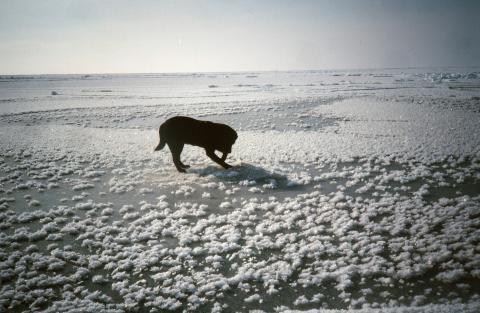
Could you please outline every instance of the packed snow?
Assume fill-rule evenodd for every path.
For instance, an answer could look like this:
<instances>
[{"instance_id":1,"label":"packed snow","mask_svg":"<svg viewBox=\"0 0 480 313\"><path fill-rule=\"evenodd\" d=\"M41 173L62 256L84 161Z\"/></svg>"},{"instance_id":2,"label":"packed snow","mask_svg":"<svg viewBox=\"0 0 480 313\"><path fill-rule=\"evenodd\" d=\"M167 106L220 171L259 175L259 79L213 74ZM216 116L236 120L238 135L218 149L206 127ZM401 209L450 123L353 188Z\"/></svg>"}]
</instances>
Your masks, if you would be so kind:
<instances>
[{"instance_id":1,"label":"packed snow","mask_svg":"<svg viewBox=\"0 0 480 313\"><path fill-rule=\"evenodd\" d=\"M480 311L480 115L480 73L478 69L395 70L172 74L0 76L0 312L20 311L63 312L160 312L168 311L241 312L472 312ZM227 162L234 167L226 171L210 161L201 148L185 146L181 160L192 167L184 174L176 172L168 147L159 152L152 151L158 142L158 127L168 116L183 115L225 123L237 130L239 137Z\"/></svg>"}]
</instances>

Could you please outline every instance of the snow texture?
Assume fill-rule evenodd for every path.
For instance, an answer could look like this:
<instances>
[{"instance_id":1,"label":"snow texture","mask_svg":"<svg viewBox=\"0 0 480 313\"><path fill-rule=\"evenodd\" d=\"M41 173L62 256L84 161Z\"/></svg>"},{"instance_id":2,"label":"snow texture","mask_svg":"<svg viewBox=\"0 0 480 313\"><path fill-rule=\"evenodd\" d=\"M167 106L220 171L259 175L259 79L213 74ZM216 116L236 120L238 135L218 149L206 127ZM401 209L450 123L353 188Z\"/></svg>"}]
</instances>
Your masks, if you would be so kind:
<instances>
[{"instance_id":1,"label":"snow texture","mask_svg":"<svg viewBox=\"0 0 480 313\"><path fill-rule=\"evenodd\" d=\"M474 69L403 70L121 75L53 75L0 78L0 312L163 312L167 310L214 312L480 312L480 73ZM185 146L181 161L192 166L185 175L175 171L168 149L153 153L158 140L158 127L168 116L185 115L230 124L240 135L227 162L235 166L225 171L210 161L200 148Z\"/></svg>"}]
</instances>

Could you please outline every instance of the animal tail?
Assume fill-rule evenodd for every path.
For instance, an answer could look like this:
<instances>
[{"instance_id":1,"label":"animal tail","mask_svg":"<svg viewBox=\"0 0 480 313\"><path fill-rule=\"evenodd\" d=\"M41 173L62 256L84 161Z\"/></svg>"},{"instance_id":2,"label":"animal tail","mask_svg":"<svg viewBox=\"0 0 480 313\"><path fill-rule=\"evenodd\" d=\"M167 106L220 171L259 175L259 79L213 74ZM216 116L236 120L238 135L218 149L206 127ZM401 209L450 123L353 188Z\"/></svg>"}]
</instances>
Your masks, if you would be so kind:
<instances>
[{"instance_id":1,"label":"animal tail","mask_svg":"<svg viewBox=\"0 0 480 313\"><path fill-rule=\"evenodd\" d=\"M160 127L159 131L160 141L156 148L155 147L154 151L158 151L164 148L164 147L166 143L165 137L166 136L162 135L162 128Z\"/></svg>"}]
</instances>

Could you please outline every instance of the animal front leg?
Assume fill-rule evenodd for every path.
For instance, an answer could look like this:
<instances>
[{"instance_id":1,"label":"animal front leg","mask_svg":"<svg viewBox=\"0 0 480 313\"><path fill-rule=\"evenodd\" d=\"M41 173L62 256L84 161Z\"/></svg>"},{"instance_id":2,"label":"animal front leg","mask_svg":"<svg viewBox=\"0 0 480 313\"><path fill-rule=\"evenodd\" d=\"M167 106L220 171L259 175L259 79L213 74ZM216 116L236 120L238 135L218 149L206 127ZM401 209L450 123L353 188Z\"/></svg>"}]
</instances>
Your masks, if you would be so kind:
<instances>
[{"instance_id":1,"label":"animal front leg","mask_svg":"<svg viewBox=\"0 0 480 313\"><path fill-rule=\"evenodd\" d=\"M190 165L187 165L180 161L180 164L182 168L186 169L190 168Z\"/></svg>"},{"instance_id":2,"label":"animal front leg","mask_svg":"<svg viewBox=\"0 0 480 313\"><path fill-rule=\"evenodd\" d=\"M223 152L223 156L221 158L222 161L225 161L228 155L228 153Z\"/></svg>"},{"instance_id":3,"label":"animal front leg","mask_svg":"<svg viewBox=\"0 0 480 313\"><path fill-rule=\"evenodd\" d=\"M211 158L211 160L215 162L220 165L226 169L233 167L225 162L223 158L223 160L220 158L215 154L213 149L211 150L206 150L206 152L207 156Z\"/></svg>"}]
</instances>

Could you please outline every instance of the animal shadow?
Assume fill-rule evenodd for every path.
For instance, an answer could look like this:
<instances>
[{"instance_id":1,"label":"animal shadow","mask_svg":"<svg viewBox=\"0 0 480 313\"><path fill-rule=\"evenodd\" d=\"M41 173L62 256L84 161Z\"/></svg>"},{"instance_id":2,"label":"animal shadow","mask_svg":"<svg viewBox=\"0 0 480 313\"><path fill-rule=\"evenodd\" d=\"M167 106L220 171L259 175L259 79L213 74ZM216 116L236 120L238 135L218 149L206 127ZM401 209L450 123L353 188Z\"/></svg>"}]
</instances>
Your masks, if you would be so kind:
<instances>
[{"instance_id":1,"label":"animal shadow","mask_svg":"<svg viewBox=\"0 0 480 313\"><path fill-rule=\"evenodd\" d=\"M207 166L206 168L198 169L192 169L192 171L200 176L213 176L217 179L234 183L237 182L246 185L257 185L270 184L272 189L282 188L286 188L289 181L287 176L247 163L243 163L226 170L222 170L214 166Z\"/></svg>"}]
</instances>

